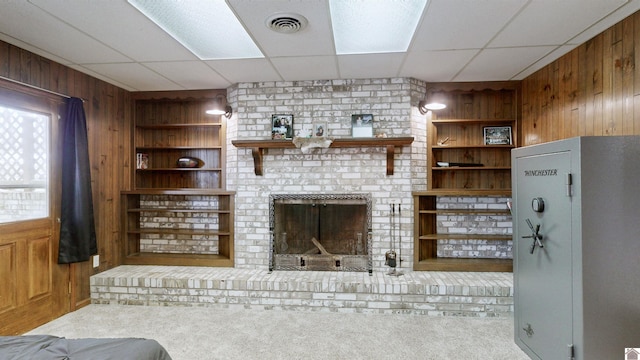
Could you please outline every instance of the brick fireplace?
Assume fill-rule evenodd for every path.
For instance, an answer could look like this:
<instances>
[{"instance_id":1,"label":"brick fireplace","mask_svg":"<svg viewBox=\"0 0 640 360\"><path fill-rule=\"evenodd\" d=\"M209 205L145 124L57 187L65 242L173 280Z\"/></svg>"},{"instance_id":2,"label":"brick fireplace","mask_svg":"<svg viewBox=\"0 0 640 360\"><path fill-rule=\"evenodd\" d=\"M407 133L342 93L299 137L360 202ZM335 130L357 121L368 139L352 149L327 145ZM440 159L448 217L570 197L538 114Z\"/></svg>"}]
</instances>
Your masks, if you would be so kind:
<instances>
[{"instance_id":1,"label":"brick fireplace","mask_svg":"<svg viewBox=\"0 0 640 360\"><path fill-rule=\"evenodd\" d=\"M389 204L402 204L402 217L398 222L403 241L400 245L403 255L402 268L412 269L413 228L411 191L426 189L426 120L417 109L417 104L423 97L425 85L422 81L406 78L252 83L239 83L228 89L228 98L236 110L227 125L227 190L236 191L235 260L236 268L269 270L271 247L269 208L269 197L273 194L371 194L371 218L370 253L373 271L389 271L384 264L384 255L389 249ZM251 149L234 147L231 140L248 140L269 139L271 132L271 115L276 114L294 114L293 130L295 134L312 128L313 123L319 121L327 124L327 136L338 138L351 137L351 114L373 114L374 134L384 134L389 137L414 137L411 145L397 147L393 156L394 175L387 175L387 148L378 146L339 148L316 148L304 154L299 148L265 149L262 160L263 175L255 175Z\"/></svg>"},{"instance_id":2,"label":"brick fireplace","mask_svg":"<svg viewBox=\"0 0 640 360\"><path fill-rule=\"evenodd\" d=\"M389 210L392 203L402 209L396 222L398 242L396 251L401 254L400 269L406 272L413 268L413 205L412 192L426 190L426 118L417 110L417 105L424 97L425 82L409 78L369 79L254 83L239 83L228 89L228 99L236 111L227 123L227 189L236 192L235 225L235 268L269 270L273 264L272 246L281 234L273 233L270 218L270 195L371 194L371 228L367 238L372 272L389 272L389 267L385 263L385 253L389 250L390 236ZM294 114L293 129L294 135L311 129L315 122L327 123L327 136L337 138L351 138L351 114L373 114L373 132L391 137L414 137L410 145L397 147L393 155L394 175L387 175L387 149L380 146L371 146L340 148L318 148L305 152L297 148L266 148L261 158L263 175L256 175L251 148L234 147L231 141L270 139L272 114ZM450 232L469 231L473 228L510 234L511 226L508 219L442 219L440 226L450 227ZM480 248L471 247L467 244L442 244L442 256L464 256L511 257L510 248L503 249L494 244L480 244ZM465 202L462 207L477 206L468 203L471 199L450 198L443 206L456 206L456 202ZM478 206L493 206L487 202L506 203L506 199L476 199Z\"/></svg>"}]
</instances>

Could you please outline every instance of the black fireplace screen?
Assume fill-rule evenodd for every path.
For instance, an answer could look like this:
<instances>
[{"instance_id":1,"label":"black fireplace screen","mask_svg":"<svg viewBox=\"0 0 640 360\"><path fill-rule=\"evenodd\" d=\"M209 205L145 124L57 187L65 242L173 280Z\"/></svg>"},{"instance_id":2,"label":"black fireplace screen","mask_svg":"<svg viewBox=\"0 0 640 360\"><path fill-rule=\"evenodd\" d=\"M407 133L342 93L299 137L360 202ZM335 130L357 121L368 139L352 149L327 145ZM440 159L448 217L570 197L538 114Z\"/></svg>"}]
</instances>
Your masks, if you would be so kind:
<instances>
[{"instance_id":1,"label":"black fireplace screen","mask_svg":"<svg viewBox=\"0 0 640 360\"><path fill-rule=\"evenodd\" d=\"M271 195L270 199L271 247L270 270L314 270L337 271L371 271L371 203L369 194L297 194L295 195Z\"/></svg>"}]
</instances>

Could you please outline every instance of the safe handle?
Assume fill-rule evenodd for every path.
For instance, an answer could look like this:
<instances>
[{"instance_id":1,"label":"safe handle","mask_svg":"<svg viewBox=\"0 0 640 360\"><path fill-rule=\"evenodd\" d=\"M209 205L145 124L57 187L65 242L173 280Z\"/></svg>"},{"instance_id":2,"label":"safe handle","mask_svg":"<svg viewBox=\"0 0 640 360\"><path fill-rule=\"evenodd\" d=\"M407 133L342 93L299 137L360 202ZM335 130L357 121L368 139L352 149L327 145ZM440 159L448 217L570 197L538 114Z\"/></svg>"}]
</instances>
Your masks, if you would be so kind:
<instances>
[{"instance_id":1,"label":"safe handle","mask_svg":"<svg viewBox=\"0 0 640 360\"><path fill-rule=\"evenodd\" d=\"M526 222L530 229L532 233L532 235L526 236L522 236L522 238L530 238L532 239L532 243L530 247L530 254L533 254L535 249L536 245L540 247L541 248L545 247L544 246L541 240L543 239L542 235L539 232L540 228L540 224L537 224L534 229L534 227L530 220L527 217Z\"/></svg>"}]
</instances>

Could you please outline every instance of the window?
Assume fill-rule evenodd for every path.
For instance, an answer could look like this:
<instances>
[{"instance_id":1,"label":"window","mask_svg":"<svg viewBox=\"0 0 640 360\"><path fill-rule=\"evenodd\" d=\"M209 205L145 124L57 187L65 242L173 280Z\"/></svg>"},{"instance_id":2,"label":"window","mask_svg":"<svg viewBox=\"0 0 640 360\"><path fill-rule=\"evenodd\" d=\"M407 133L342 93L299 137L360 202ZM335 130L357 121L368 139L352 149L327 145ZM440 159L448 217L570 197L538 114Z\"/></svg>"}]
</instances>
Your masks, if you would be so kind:
<instances>
[{"instance_id":1,"label":"window","mask_svg":"<svg viewBox=\"0 0 640 360\"><path fill-rule=\"evenodd\" d=\"M51 120L50 115L0 105L0 223L41 218L49 217L49 198L50 128Z\"/></svg>"}]
</instances>

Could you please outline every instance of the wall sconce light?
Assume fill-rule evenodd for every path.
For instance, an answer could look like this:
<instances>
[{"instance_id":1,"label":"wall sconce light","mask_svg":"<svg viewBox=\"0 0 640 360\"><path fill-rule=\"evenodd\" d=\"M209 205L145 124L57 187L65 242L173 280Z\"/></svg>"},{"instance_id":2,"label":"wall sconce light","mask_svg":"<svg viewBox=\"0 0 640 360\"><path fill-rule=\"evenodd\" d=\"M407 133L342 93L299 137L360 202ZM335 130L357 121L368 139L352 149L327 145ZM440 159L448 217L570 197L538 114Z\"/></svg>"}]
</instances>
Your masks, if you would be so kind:
<instances>
[{"instance_id":1,"label":"wall sconce light","mask_svg":"<svg viewBox=\"0 0 640 360\"><path fill-rule=\"evenodd\" d=\"M224 115L228 119L230 119L233 113L231 105L228 105L226 96L222 95L223 94L219 94L210 102L210 108L205 111L207 114L214 115Z\"/></svg>"},{"instance_id":2,"label":"wall sconce light","mask_svg":"<svg viewBox=\"0 0 640 360\"><path fill-rule=\"evenodd\" d=\"M434 93L434 89L432 88L426 90L425 99L419 102L418 108L421 114L425 114L431 110L441 110L446 108L446 104L444 101L444 96L439 93Z\"/></svg>"}]
</instances>

